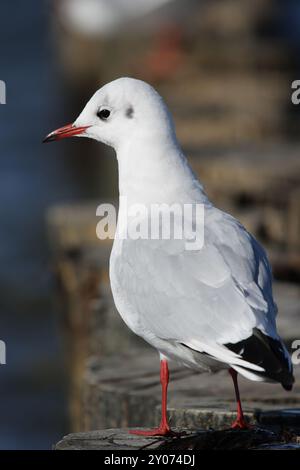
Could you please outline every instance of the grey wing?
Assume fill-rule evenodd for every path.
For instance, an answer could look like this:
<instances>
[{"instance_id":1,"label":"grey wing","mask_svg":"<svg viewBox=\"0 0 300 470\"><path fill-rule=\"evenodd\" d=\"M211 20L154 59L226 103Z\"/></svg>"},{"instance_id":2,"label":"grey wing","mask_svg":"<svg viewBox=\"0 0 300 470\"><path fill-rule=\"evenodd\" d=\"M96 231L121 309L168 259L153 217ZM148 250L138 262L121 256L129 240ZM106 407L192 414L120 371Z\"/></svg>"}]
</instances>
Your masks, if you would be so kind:
<instances>
[{"instance_id":1,"label":"grey wing","mask_svg":"<svg viewBox=\"0 0 300 470\"><path fill-rule=\"evenodd\" d=\"M200 250L186 250L185 240L125 240L123 265L128 267L123 279L128 275L131 279L126 288L134 308L139 316L144 328L160 338L179 342L197 351L209 354L218 360L257 371L264 371L264 367L247 360L240 355L240 351L235 350L227 345L238 344L251 337L256 329L277 340L275 319L276 309L272 294L272 276L267 258L262 248L234 218L214 208L206 214L204 245Z\"/></svg>"}]
</instances>

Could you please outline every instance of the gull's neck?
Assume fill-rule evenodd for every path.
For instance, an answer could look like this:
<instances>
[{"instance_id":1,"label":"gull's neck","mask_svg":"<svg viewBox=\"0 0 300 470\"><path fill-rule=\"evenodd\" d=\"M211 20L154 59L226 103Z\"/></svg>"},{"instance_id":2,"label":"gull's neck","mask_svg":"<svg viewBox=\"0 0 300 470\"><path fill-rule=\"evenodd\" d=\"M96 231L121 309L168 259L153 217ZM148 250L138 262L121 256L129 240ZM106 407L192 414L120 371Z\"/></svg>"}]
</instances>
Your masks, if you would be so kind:
<instances>
[{"instance_id":1,"label":"gull's neck","mask_svg":"<svg viewBox=\"0 0 300 470\"><path fill-rule=\"evenodd\" d=\"M144 136L136 138L117 149L117 154L119 170L119 189L120 197L127 198L127 204L136 204L136 203L148 205L152 203L197 202L203 202L207 201L207 197L200 183L194 174L180 148L175 136L170 135L155 137L150 135Z\"/></svg>"}]
</instances>

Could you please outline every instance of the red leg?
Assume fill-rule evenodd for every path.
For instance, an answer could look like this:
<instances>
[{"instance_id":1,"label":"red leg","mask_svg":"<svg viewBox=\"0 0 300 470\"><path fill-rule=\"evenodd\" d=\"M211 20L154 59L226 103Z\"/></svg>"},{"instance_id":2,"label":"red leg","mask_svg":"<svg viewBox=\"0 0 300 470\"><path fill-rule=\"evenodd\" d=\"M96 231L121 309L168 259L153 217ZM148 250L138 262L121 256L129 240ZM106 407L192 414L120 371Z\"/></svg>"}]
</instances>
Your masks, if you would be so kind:
<instances>
[{"instance_id":1,"label":"red leg","mask_svg":"<svg viewBox=\"0 0 300 470\"><path fill-rule=\"evenodd\" d=\"M237 406L237 418L233 423L230 428L237 429L246 429L250 427L246 420L245 420L242 408L239 390L237 377L238 373L232 368L231 369L230 367L229 372L233 380L235 391Z\"/></svg>"},{"instance_id":2,"label":"red leg","mask_svg":"<svg viewBox=\"0 0 300 470\"><path fill-rule=\"evenodd\" d=\"M160 363L160 379L162 388L162 392L161 421L159 427L154 429L145 431L141 430L131 430L129 433L144 436L164 436L175 435L170 429L168 422L167 413L167 391L169 380L169 373L167 360L163 359Z\"/></svg>"}]
</instances>

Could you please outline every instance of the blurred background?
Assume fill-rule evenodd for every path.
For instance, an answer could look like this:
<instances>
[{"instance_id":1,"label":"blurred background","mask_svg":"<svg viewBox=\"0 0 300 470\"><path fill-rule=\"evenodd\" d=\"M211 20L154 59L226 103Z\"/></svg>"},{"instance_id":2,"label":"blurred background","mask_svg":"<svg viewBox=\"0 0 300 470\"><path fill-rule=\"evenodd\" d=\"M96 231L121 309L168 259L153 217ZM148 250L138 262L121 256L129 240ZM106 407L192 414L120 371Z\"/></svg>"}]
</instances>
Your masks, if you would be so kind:
<instances>
[{"instance_id":1,"label":"blurred background","mask_svg":"<svg viewBox=\"0 0 300 470\"><path fill-rule=\"evenodd\" d=\"M117 196L117 166L111 150L84 139L71 139L58 145L41 146L42 138L49 132L75 119L92 93L106 82L125 75L149 81L163 95L174 114L178 136L189 159L215 204L236 216L263 242L271 259L276 280L275 294L281 311L280 327L287 344L300 336L299 318L300 246L300 107L291 104L291 82L300 78L300 3L296 0L70 0L18 1L1 4L0 53L0 79L7 83L7 105L0 105L0 219L0 338L7 343L7 365L0 365L0 449L49 449L66 432L141 423L144 415L141 404L134 423L129 409L138 399L128 398L126 389L114 402L112 383L118 379L118 368L131 350L138 350L148 358L151 353L124 329L115 312L109 288L107 269L110 243L96 240L96 207L103 200L115 200ZM295 405L300 402L300 392L297 386L290 402ZM116 344L119 351L118 359L114 358ZM109 375L114 363L114 379Z\"/></svg>"}]
</instances>

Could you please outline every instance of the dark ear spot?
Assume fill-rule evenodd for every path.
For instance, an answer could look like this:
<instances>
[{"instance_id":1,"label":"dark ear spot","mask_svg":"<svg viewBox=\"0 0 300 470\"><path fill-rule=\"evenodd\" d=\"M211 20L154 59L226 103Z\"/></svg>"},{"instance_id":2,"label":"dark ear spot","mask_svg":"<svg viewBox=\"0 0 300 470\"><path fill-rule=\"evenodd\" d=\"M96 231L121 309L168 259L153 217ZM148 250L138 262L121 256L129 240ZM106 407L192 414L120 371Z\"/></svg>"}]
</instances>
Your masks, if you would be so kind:
<instances>
[{"instance_id":1,"label":"dark ear spot","mask_svg":"<svg viewBox=\"0 0 300 470\"><path fill-rule=\"evenodd\" d=\"M134 110L132 106L129 106L126 110L126 117L130 119L133 118L134 112Z\"/></svg>"}]
</instances>

